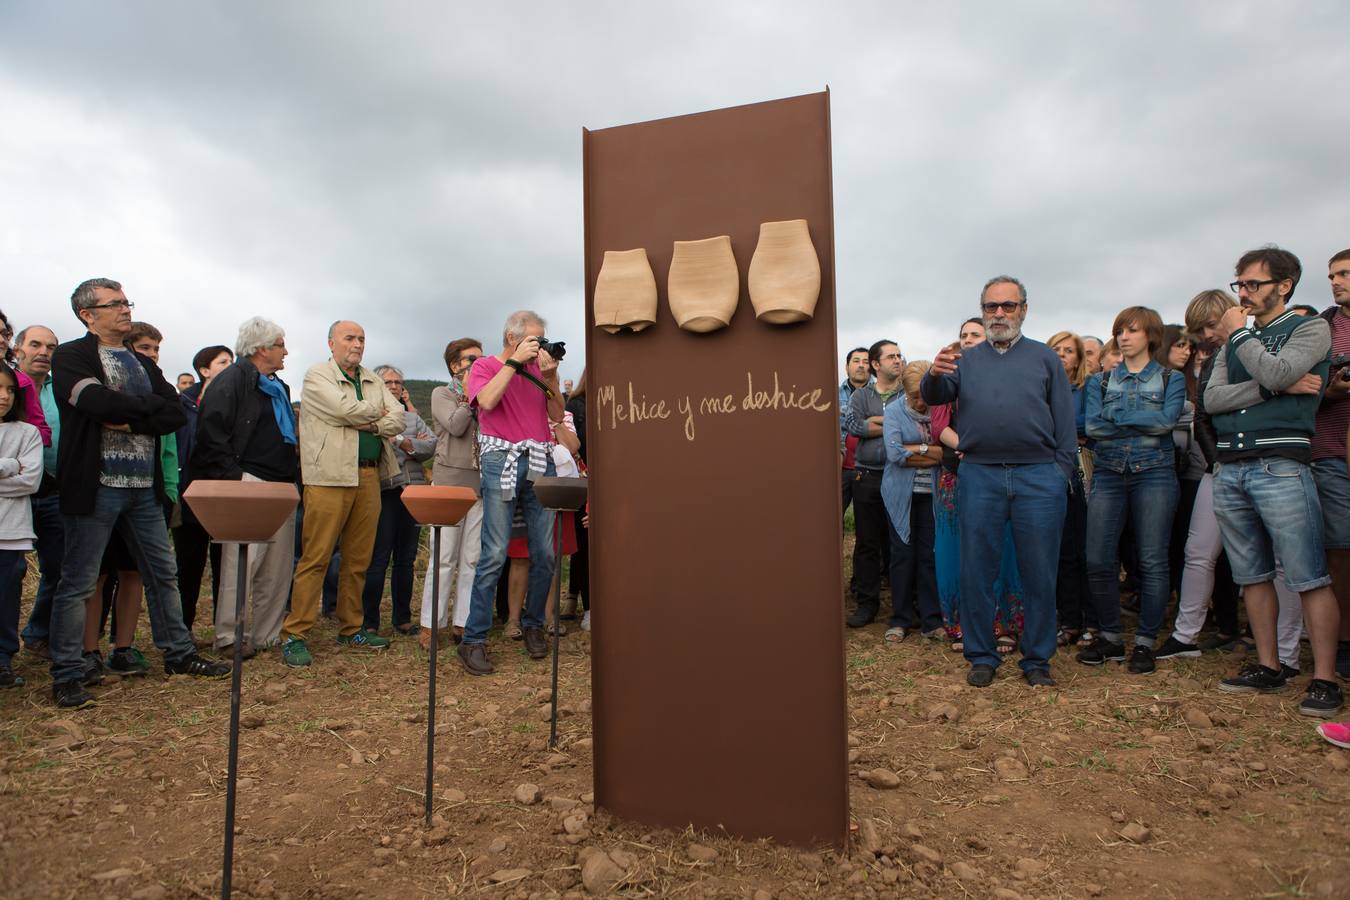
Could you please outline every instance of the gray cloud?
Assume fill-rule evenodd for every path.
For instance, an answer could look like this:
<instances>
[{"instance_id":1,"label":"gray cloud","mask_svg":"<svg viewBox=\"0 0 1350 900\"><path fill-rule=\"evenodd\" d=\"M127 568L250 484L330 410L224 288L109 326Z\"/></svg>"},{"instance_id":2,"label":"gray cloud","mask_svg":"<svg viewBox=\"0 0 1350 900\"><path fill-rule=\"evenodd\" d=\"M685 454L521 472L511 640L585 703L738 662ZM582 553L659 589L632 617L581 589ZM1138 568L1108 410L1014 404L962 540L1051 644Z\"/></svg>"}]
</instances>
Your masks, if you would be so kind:
<instances>
[{"instance_id":1,"label":"gray cloud","mask_svg":"<svg viewBox=\"0 0 1350 900\"><path fill-rule=\"evenodd\" d=\"M1274 240L1300 253L1309 272L1298 297L1322 305L1321 262L1350 243L1339 186L1350 121L1338 114L1350 72L1334 3L1281 9L1257 3L1118 6L1042 2L1018 8L789 4L513 4L481 9L440 3L136 4L9 2L0 8L0 106L9 114L0 141L0 263L12 282L4 307L18 325L44 320L68 338L78 330L65 302L74 283L96 273L120 278L166 336L166 367L183 368L197 346L231 340L238 321L261 312L287 327L292 382L324 354L324 330L335 317L357 317L370 333L369 362L396 360L412 375L438 377L444 341L469 333L493 347L507 311L534 306L580 356L583 314L580 131L832 87L840 347L892 336L916 359L952 337L987 276L1007 270L1026 280L1032 295L1031 333L1042 336L1062 327L1104 333L1119 307L1145 302L1175 321L1192 293L1226 282L1241 250Z\"/></svg>"}]
</instances>

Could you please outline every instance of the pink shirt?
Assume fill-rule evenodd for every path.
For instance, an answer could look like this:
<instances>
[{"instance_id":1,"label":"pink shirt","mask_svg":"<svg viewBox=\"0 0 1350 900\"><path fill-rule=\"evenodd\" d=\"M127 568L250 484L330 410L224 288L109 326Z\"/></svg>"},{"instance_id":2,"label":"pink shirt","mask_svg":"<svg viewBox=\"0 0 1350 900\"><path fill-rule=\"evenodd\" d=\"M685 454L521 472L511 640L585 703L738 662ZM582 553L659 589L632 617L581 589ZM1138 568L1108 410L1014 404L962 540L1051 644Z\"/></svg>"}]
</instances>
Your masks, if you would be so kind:
<instances>
[{"instance_id":1,"label":"pink shirt","mask_svg":"<svg viewBox=\"0 0 1350 900\"><path fill-rule=\"evenodd\" d=\"M494 356L483 356L473 364L466 381L466 393L478 416L480 432L515 443L531 439L545 444L553 441L548 419L546 397L540 388L519 374L513 375L497 405L491 410L480 407L477 402L478 393L505 365ZM542 380L542 373L537 363L531 362L524 367L527 372Z\"/></svg>"},{"instance_id":2,"label":"pink shirt","mask_svg":"<svg viewBox=\"0 0 1350 900\"><path fill-rule=\"evenodd\" d=\"M38 428L44 447L50 447L52 442L51 430L46 420L38 394L39 390L29 376L15 367L13 371L16 377L19 388L23 391L25 406L22 419Z\"/></svg>"}]
</instances>

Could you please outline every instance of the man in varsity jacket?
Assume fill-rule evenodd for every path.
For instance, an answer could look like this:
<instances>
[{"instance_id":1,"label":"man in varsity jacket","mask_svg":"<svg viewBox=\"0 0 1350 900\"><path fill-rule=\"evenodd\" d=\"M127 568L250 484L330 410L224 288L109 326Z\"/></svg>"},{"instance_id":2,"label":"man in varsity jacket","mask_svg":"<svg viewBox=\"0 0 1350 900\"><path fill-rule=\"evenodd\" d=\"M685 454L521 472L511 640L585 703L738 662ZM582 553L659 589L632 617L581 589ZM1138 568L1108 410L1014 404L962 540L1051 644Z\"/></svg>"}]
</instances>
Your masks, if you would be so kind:
<instances>
[{"instance_id":1,"label":"man in varsity jacket","mask_svg":"<svg viewBox=\"0 0 1350 900\"><path fill-rule=\"evenodd\" d=\"M1242 255L1236 266L1237 281L1232 284L1242 304L1227 311L1219 321L1220 346L1203 399L1218 436L1213 502L1236 583L1241 584L1259 660L1218 685L1228 692L1273 692L1287 684L1277 656L1276 624L1278 605L1273 586L1279 564L1288 587L1301 595L1305 622L1314 655L1314 674L1298 712L1312 716L1333 716L1343 704L1334 669L1340 615L1326 565L1322 512L1310 465L1315 416L1328 371L1330 333L1325 319L1302 317L1286 308L1301 275L1301 265L1294 254L1271 245Z\"/></svg>"}]
</instances>

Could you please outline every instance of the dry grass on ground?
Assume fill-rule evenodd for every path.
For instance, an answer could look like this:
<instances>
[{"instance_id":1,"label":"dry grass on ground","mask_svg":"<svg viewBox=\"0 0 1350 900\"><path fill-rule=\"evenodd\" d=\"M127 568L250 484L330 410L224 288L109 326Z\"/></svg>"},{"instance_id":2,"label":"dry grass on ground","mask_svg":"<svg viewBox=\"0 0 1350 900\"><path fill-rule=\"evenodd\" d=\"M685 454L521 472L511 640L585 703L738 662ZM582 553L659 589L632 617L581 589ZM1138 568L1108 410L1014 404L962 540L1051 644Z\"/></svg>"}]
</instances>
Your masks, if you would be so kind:
<instances>
[{"instance_id":1,"label":"dry grass on ground","mask_svg":"<svg viewBox=\"0 0 1350 900\"><path fill-rule=\"evenodd\" d=\"M869 896L1030 897L1218 897L1344 896L1350 888L1349 755L1326 746L1295 711L1298 690L1258 698L1219 694L1213 684L1238 664L1232 656L1164 662L1152 678L1130 678L1119 666L1090 670L1061 655L1055 663L1058 690L1032 692L1005 666L993 687L981 692L963 685L964 661L939 644L916 639L883 646L881 623L848 635L851 801L858 829L848 854L812 853L721 836L654 830L612 819L590 803L589 636L578 632L563 639L561 752L546 749L548 666L526 660L519 645L493 636L496 676L470 680L445 656L438 708L437 825L421 827L426 658L409 639L378 655L339 651L326 621L316 634L314 667L289 671L272 651L246 665L235 885L238 897L311 898L478 895L521 898L604 892L607 876L625 896L744 897ZM51 707L45 667L21 653L17 667L29 686L0 695L0 897L210 897L218 890L229 684L152 676L97 688L97 709L66 714Z\"/></svg>"}]
</instances>

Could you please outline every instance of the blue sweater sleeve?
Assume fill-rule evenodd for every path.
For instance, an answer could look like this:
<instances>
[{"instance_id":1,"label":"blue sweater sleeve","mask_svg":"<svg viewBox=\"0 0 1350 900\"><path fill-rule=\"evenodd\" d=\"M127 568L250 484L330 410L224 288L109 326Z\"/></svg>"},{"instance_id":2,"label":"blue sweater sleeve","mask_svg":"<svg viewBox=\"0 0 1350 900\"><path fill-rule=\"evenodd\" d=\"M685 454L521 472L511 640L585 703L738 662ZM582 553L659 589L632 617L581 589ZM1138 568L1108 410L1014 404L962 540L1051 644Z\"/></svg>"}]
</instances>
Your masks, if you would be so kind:
<instances>
[{"instance_id":1,"label":"blue sweater sleeve","mask_svg":"<svg viewBox=\"0 0 1350 900\"><path fill-rule=\"evenodd\" d=\"M1052 368L1049 402L1053 419L1056 448L1055 457L1071 484L1076 467L1077 438L1075 406L1067 376L1057 357L1052 354L1048 363Z\"/></svg>"},{"instance_id":2,"label":"blue sweater sleeve","mask_svg":"<svg viewBox=\"0 0 1350 900\"><path fill-rule=\"evenodd\" d=\"M1176 372L1168 380L1161 409L1140 409L1121 413L1114 423L1124 431L1157 436L1169 433L1174 430L1184 408L1185 400L1185 379L1182 372Z\"/></svg>"},{"instance_id":3,"label":"blue sweater sleeve","mask_svg":"<svg viewBox=\"0 0 1350 900\"><path fill-rule=\"evenodd\" d=\"M926 372L920 383L920 394L924 400L930 407L954 402L958 399L960 386L960 365L958 361L957 372L947 375L935 376Z\"/></svg>"}]
</instances>

